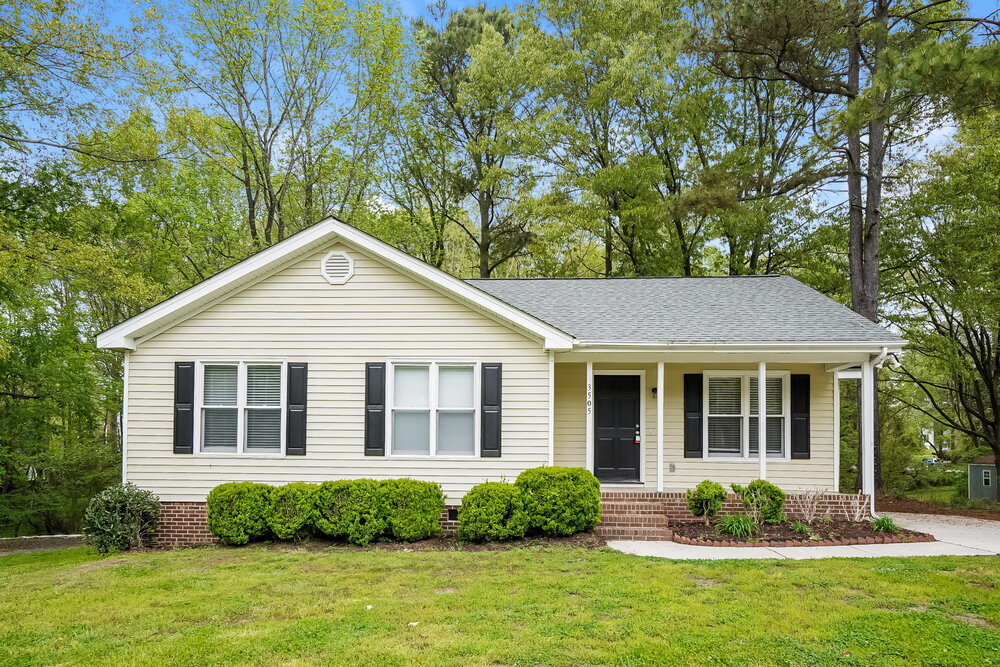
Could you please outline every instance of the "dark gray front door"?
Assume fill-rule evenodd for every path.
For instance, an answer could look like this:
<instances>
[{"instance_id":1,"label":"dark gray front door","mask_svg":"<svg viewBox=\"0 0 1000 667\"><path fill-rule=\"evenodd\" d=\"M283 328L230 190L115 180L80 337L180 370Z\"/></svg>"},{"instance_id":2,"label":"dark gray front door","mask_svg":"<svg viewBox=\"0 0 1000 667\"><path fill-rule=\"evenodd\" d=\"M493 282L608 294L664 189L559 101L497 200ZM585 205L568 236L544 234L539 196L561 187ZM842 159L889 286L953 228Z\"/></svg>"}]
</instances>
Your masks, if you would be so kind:
<instances>
[{"instance_id":1,"label":"dark gray front door","mask_svg":"<svg viewBox=\"0 0 1000 667\"><path fill-rule=\"evenodd\" d=\"M595 395L595 414L594 418L595 436L595 474L599 480L607 482L639 482L640 466L640 378L635 375L594 375Z\"/></svg>"}]
</instances>

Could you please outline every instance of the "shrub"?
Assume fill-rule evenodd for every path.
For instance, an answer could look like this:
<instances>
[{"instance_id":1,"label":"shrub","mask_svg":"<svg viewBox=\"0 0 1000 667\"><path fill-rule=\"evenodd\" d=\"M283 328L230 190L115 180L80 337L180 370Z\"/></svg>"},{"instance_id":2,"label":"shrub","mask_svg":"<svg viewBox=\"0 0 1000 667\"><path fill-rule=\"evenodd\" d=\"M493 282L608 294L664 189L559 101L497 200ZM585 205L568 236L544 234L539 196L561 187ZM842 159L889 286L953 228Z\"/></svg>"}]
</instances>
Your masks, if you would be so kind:
<instances>
[{"instance_id":1,"label":"shrub","mask_svg":"<svg viewBox=\"0 0 1000 667\"><path fill-rule=\"evenodd\" d=\"M883 516L873 519L871 523L873 531L882 532L895 534L899 532L899 529L892 518L888 516Z\"/></svg>"},{"instance_id":2,"label":"shrub","mask_svg":"<svg viewBox=\"0 0 1000 667\"><path fill-rule=\"evenodd\" d=\"M308 534L313 524L313 514L315 510L314 497L319 485L298 482L275 488L272 492L265 519L267 526L276 537L283 540L300 540Z\"/></svg>"},{"instance_id":3,"label":"shrub","mask_svg":"<svg viewBox=\"0 0 1000 667\"><path fill-rule=\"evenodd\" d=\"M593 474L582 468L556 467L542 467L525 470L518 476L515 485L522 495L528 518L529 528L547 535L569 535L579 532L592 530L600 520L600 491L599 482Z\"/></svg>"},{"instance_id":4,"label":"shrub","mask_svg":"<svg viewBox=\"0 0 1000 667\"><path fill-rule=\"evenodd\" d=\"M263 537L268 534L266 517L269 511L271 496L274 490L270 485L250 482L233 482L222 484L212 489L207 498L208 522L209 530L223 542L232 545L246 544L250 539Z\"/></svg>"},{"instance_id":5,"label":"shrub","mask_svg":"<svg viewBox=\"0 0 1000 667\"><path fill-rule=\"evenodd\" d=\"M146 546L152 546L156 527L160 512L160 504L158 498L150 492L139 488L132 483L106 488L91 499L85 511L83 530L88 543L94 546L100 553L105 554Z\"/></svg>"},{"instance_id":6,"label":"shrub","mask_svg":"<svg viewBox=\"0 0 1000 667\"><path fill-rule=\"evenodd\" d=\"M756 524L753 518L749 515L737 514L731 514L720 517L717 526L720 532L736 537L749 538L755 534L756 530Z\"/></svg>"},{"instance_id":7,"label":"shrub","mask_svg":"<svg viewBox=\"0 0 1000 667\"><path fill-rule=\"evenodd\" d=\"M808 523L801 521L793 521L790 525L791 530L795 533L804 535L811 533L811 529Z\"/></svg>"},{"instance_id":8,"label":"shrub","mask_svg":"<svg viewBox=\"0 0 1000 667\"><path fill-rule=\"evenodd\" d=\"M748 510L756 523L780 523L786 520L783 510L786 494L776 486L764 480L754 480L745 487L737 484L732 484L732 489L740 498L743 504Z\"/></svg>"},{"instance_id":9,"label":"shrub","mask_svg":"<svg viewBox=\"0 0 1000 667\"><path fill-rule=\"evenodd\" d=\"M458 531L459 538L464 541L496 541L520 538L524 536L528 527L528 517L520 490L515 485L499 482L487 482L474 486L464 497L458 513L459 522Z\"/></svg>"},{"instance_id":10,"label":"shrub","mask_svg":"<svg viewBox=\"0 0 1000 667\"><path fill-rule=\"evenodd\" d=\"M315 527L330 537L346 539L350 543L364 546L385 536L388 526L388 509L382 483L371 479L325 481L315 493Z\"/></svg>"},{"instance_id":11,"label":"shrub","mask_svg":"<svg viewBox=\"0 0 1000 667\"><path fill-rule=\"evenodd\" d=\"M412 541L429 538L441 533L440 517L444 509L445 499L440 487L437 483L405 479L384 480L381 485L387 507L388 532L395 540Z\"/></svg>"},{"instance_id":12,"label":"shrub","mask_svg":"<svg viewBox=\"0 0 1000 667\"><path fill-rule=\"evenodd\" d=\"M705 479L694 489L689 489L686 493L687 505L694 516L704 517L705 525L709 525L710 518L716 515L722 509L724 501L727 495L722 485Z\"/></svg>"}]
</instances>

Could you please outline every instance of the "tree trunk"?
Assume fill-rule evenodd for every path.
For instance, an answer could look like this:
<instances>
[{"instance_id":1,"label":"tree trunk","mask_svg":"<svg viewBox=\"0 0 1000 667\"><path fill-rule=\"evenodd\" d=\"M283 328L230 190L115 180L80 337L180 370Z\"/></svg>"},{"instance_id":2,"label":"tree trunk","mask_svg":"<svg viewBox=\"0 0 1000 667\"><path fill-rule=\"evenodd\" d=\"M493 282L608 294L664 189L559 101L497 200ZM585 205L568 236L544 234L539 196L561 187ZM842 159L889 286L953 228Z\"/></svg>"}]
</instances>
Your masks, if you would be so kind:
<instances>
[{"instance_id":1,"label":"tree trunk","mask_svg":"<svg viewBox=\"0 0 1000 667\"><path fill-rule=\"evenodd\" d=\"M490 261L491 231L489 222L490 206L488 192L479 190L478 204L480 217L480 241L478 245L479 255L479 278L491 278Z\"/></svg>"}]
</instances>

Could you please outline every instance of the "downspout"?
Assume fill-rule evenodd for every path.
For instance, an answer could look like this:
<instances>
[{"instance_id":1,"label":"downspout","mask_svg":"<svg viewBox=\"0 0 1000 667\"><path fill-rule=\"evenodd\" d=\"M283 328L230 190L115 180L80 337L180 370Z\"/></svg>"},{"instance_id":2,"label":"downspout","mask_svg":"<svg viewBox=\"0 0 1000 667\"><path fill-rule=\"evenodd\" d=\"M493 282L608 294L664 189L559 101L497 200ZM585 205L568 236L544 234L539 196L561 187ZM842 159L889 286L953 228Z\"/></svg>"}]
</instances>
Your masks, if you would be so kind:
<instances>
[{"instance_id":1,"label":"downspout","mask_svg":"<svg viewBox=\"0 0 1000 667\"><path fill-rule=\"evenodd\" d=\"M888 347L883 346L879 354L871 361L873 370L873 374L883 366L889 355ZM870 497L870 513L873 518L878 518L875 509L875 498L873 492ZM873 380L873 397L877 390L877 381Z\"/></svg>"}]
</instances>

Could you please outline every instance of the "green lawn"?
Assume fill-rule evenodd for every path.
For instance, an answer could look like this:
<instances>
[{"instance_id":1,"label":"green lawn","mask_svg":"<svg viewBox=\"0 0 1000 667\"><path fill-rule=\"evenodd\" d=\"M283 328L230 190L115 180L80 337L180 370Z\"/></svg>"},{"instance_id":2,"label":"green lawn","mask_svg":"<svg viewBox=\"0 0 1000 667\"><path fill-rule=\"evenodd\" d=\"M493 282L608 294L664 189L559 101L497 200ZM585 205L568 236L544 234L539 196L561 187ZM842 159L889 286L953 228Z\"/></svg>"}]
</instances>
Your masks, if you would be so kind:
<instances>
[{"instance_id":1,"label":"green lawn","mask_svg":"<svg viewBox=\"0 0 1000 667\"><path fill-rule=\"evenodd\" d=\"M957 485L951 485L949 486L931 487L916 489L906 492L905 496L924 502L931 502L950 503L955 496L957 489Z\"/></svg>"},{"instance_id":2,"label":"green lawn","mask_svg":"<svg viewBox=\"0 0 1000 667\"><path fill-rule=\"evenodd\" d=\"M312 551L290 547L253 546L240 549L208 548L99 558L83 549L0 557L0 664L204 664L208 663L475 664L868 664L873 663L979 665L1000 664L1000 558L955 557L871 560L674 562L640 558L602 549L539 547L490 552L351 550L340 548Z\"/></svg>"}]
</instances>

